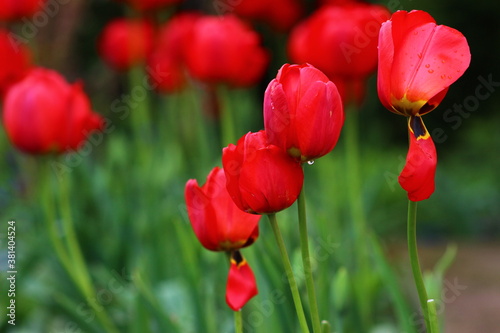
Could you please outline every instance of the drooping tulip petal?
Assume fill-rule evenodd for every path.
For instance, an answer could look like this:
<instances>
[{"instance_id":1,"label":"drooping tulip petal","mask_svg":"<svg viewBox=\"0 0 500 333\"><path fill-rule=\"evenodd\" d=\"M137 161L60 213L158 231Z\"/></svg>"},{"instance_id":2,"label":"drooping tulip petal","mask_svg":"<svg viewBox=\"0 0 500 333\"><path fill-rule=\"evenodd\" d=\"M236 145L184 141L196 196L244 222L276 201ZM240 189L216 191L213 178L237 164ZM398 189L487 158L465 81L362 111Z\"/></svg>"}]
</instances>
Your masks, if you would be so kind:
<instances>
[{"instance_id":1,"label":"drooping tulip petal","mask_svg":"<svg viewBox=\"0 0 500 333\"><path fill-rule=\"evenodd\" d=\"M422 115L432 110L439 104L446 94L448 87L462 75L468 67L470 62L470 51L466 39L458 30L442 25L437 25L432 17L424 11L415 10L410 12L400 11L394 13L390 20L382 24L379 35L379 51L378 92L382 104L391 111L407 116L414 115Z\"/></svg>"},{"instance_id":2,"label":"drooping tulip petal","mask_svg":"<svg viewBox=\"0 0 500 333\"><path fill-rule=\"evenodd\" d=\"M435 188L435 183L434 179L437 163L437 156L434 143L420 116L413 116L409 118L408 124L410 144L405 166L402 171L398 179L402 188L408 192L408 198L413 201L419 201L427 199L431 196Z\"/></svg>"},{"instance_id":3,"label":"drooping tulip petal","mask_svg":"<svg viewBox=\"0 0 500 333\"><path fill-rule=\"evenodd\" d=\"M239 251L234 251L231 255L229 272L226 289L226 301L229 307L234 311L238 311L253 297L257 295L258 291L255 277L250 267Z\"/></svg>"}]
</instances>

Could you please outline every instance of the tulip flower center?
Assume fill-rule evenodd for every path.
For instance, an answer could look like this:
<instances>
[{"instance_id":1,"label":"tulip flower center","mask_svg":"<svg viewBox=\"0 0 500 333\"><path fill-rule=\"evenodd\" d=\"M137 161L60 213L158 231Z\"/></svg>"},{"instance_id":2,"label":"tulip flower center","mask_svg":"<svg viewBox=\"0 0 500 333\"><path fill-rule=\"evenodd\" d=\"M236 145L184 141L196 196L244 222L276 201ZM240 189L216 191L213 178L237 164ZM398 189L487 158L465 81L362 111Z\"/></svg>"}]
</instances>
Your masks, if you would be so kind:
<instances>
[{"instance_id":1,"label":"tulip flower center","mask_svg":"<svg viewBox=\"0 0 500 333\"><path fill-rule=\"evenodd\" d=\"M233 242L227 240L223 242L220 242L219 245L219 250L224 251L233 251L239 249L243 247L247 244L248 240L241 240Z\"/></svg>"},{"instance_id":2,"label":"tulip flower center","mask_svg":"<svg viewBox=\"0 0 500 333\"><path fill-rule=\"evenodd\" d=\"M393 96L391 96L391 101L392 107L395 113L406 116L414 116L419 115L420 110L426 105L427 101L423 100L412 101L408 100L405 94L402 98L398 100Z\"/></svg>"}]
</instances>

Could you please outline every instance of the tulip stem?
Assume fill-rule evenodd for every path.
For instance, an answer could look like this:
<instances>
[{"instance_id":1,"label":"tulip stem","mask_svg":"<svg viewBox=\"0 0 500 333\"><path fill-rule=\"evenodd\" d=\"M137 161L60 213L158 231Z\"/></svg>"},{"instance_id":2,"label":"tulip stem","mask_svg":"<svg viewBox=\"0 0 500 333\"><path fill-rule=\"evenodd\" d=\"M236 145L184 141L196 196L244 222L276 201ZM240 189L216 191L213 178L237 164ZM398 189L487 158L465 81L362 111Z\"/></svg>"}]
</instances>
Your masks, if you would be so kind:
<instances>
[{"instance_id":1,"label":"tulip stem","mask_svg":"<svg viewBox=\"0 0 500 333\"><path fill-rule=\"evenodd\" d=\"M65 242L59 237L55 217L54 210L50 201L46 197L46 192L42 200L45 206L49 234L52 244L61 263L83 296L95 313L106 332L114 333L118 331L106 315L102 308L95 300L95 293L89 273L79 246L73 223L70 201L69 184L70 179L63 174L59 174L57 180L59 187L57 201L61 218L62 228L65 238ZM50 168L46 167L47 180L50 185Z\"/></svg>"},{"instance_id":2,"label":"tulip stem","mask_svg":"<svg viewBox=\"0 0 500 333\"><path fill-rule=\"evenodd\" d=\"M306 212L305 192L303 186L298 198L298 210L299 226L301 250L304 273L305 277L312 323L313 331L315 333L321 333L321 326L317 302L316 294L313 277L309 247Z\"/></svg>"},{"instance_id":3,"label":"tulip stem","mask_svg":"<svg viewBox=\"0 0 500 333\"><path fill-rule=\"evenodd\" d=\"M424 315L426 326L430 333L438 333L436 332L432 332L431 327L432 327L429 320L429 314L427 304L428 298L419 262L417 245L416 228L417 202L409 200L408 205L408 217L407 234L408 248L411 266L414 279L419 298L421 309Z\"/></svg>"},{"instance_id":4,"label":"tulip stem","mask_svg":"<svg viewBox=\"0 0 500 333\"><path fill-rule=\"evenodd\" d=\"M368 255L368 244L366 230L366 220L361 182L359 139L359 111L354 105L350 105L346 110L346 118L344 130L345 138L345 146L347 178L347 191L350 214L352 221L352 229L354 241L353 252L357 271L354 277L356 284L354 291L357 300L359 312L360 322L362 330L367 330L370 325L371 309L371 302L367 295L369 286L370 272L369 262L367 261Z\"/></svg>"},{"instance_id":5,"label":"tulip stem","mask_svg":"<svg viewBox=\"0 0 500 333\"><path fill-rule=\"evenodd\" d=\"M239 311L234 311L235 330L235 333L243 333L242 313L242 310L237 310Z\"/></svg>"},{"instance_id":6,"label":"tulip stem","mask_svg":"<svg viewBox=\"0 0 500 333\"><path fill-rule=\"evenodd\" d=\"M290 260L288 256L287 252L277 221L275 214L269 214L268 217L274 233L275 237L281 256L286 275L288 280L294 303L300 326L303 333L309 333L309 328L305 316L297 284L294 275Z\"/></svg>"}]
</instances>

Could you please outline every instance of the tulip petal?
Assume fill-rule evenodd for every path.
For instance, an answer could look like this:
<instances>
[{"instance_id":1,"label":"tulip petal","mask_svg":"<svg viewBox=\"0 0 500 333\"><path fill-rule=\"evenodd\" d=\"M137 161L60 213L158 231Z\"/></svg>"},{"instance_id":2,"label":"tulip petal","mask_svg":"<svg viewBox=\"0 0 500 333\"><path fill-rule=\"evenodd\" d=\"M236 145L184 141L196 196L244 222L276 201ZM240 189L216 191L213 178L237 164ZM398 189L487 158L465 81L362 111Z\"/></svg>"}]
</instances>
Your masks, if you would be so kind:
<instances>
[{"instance_id":1,"label":"tulip petal","mask_svg":"<svg viewBox=\"0 0 500 333\"><path fill-rule=\"evenodd\" d=\"M304 175L301 165L277 146L272 145L256 151L254 159L246 160L241 170L240 187L242 195L253 212L257 212L264 214L277 212L289 207L295 202L302 188Z\"/></svg>"},{"instance_id":2,"label":"tulip petal","mask_svg":"<svg viewBox=\"0 0 500 333\"><path fill-rule=\"evenodd\" d=\"M402 188L408 192L408 198L412 201L419 201L427 199L431 196L435 188L435 183L434 179L437 162L437 156L435 147L431 137L419 115L414 117L410 117L408 122L410 145L406 160L406 164L401 173L398 180Z\"/></svg>"},{"instance_id":3,"label":"tulip petal","mask_svg":"<svg viewBox=\"0 0 500 333\"><path fill-rule=\"evenodd\" d=\"M302 154L302 160L305 161L309 160L311 156L323 156L330 152L335 146L339 138L344 119L344 114L340 95L335 85L331 82L326 83L321 81L317 81L310 84L308 88L301 98L298 106L301 112L296 114L296 123L301 124L301 130L297 132L297 141L300 145L299 150Z\"/></svg>"},{"instance_id":4,"label":"tulip petal","mask_svg":"<svg viewBox=\"0 0 500 333\"><path fill-rule=\"evenodd\" d=\"M218 250L218 238L215 232L217 231L216 218L214 210L210 204L210 200L201 189L196 180L191 179L186 183L185 190L185 198L189 219L196 236L202 245L209 250L216 251Z\"/></svg>"},{"instance_id":5,"label":"tulip petal","mask_svg":"<svg viewBox=\"0 0 500 333\"><path fill-rule=\"evenodd\" d=\"M229 271L226 289L226 301L229 307L234 311L238 311L253 297L257 295L258 291L255 277L250 267L239 251L231 252L230 269Z\"/></svg>"},{"instance_id":6,"label":"tulip petal","mask_svg":"<svg viewBox=\"0 0 500 333\"><path fill-rule=\"evenodd\" d=\"M291 118L289 105L282 85L275 79L273 79L268 86L264 95L264 124L269 142L270 142L286 150L287 143L287 139L289 135L289 130L291 123Z\"/></svg>"}]
</instances>

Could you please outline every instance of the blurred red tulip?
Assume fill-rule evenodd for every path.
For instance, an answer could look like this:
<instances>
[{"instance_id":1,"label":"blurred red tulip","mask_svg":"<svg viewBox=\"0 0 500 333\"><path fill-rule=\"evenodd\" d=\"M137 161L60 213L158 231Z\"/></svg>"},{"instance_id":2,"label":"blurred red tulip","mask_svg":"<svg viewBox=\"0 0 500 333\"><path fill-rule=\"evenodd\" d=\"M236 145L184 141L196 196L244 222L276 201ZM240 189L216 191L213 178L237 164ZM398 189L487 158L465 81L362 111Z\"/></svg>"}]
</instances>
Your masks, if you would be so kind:
<instances>
[{"instance_id":1,"label":"blurred red tulip","mask_svg":"<svg viewBox=\"0 0 500 333\"><path fill-rule=\"evenodd\" d=\"M329 80L327 76L317 69L309 64L299 65L293 65L285 64L279 71L276 78L272 80L265 91L264 104L264 123L269 142L285 150L292 156L304 162L318 158L330 152L335 146L338 140L344 120L344 113L341 98L334 83Z\"/></svg>"},{"instance_id":2,"label":"blurred red tulip","mask_svg":"<svg viewBox=\"0 0 500 333\"><path fill-rule=\"evenodd\" d=\"M437 163L436 151L431 137L420 117L437 107L447 93L449 86L459 78L469 66L471 57L468 44L464 36L456 30L446 26L436 24L434 20L428 13L421 11L398 11L392 15L391 19L382 25L379 38L378 93L380 100L386 108L394 113L410 117L408 125L410 144L405 166L400 175L399 180L400 185L408 192L409 200L418 201L429 198L434 190L434 176Z\"/></svg>"},{"instance_id":3,"label":"blurred red tulip","mask_svg":"<svg viewBox=\"0 0 500 333\"><path fill-rule=\"evenodd\" d=\"M102 118L91 110L90 101L83 91L81 83L68 84L62 76L54 71L41 68L35 68L24 79L11 87L5 97L3 115L4 124L8 137L17 148L27 153L40 154L53 152L60 153L76 150L81 146L91 131L103 129L104 124Z\"/></svg>"},{"instance_id":4,"label":"blurred red tulip","mask_svg":"<svg viewBox=\"0 0 500 333\"><path fill-rule=\"evenodd\" d=\"M98 45L99 54L109 66L117 70L127 70L134 66L144 62L151 51L153 46L154 31L151 23L145 20L118 18L108 23L104 28L99 38Z\"/></svg>"},{"instance_id":5,"label":"blurred red tulip","mask_svg":"<svg viewBox=\"0 0 500 333\"><path fill-rule=\"evenodd\" d=\"M193 27L196 21L201 15L194 12L186 12L174 16L161 27L153 50L147 62L149 67L148 71L157 91L165 93L169 93L177 91L183 88L186 80L185 73L186 45L192 33Z\"/></svg>"},{"instance_id":6,"label":"blurred red tulip","mask_svg":"<svg viewBox=\"0 0 500 333\"><path fill-rule=\"evenodd\" d=\"M255 84L263 75L268 62L269 56L260 44L259 35L235 16L229 15L221 17L209 16L203 17L196 21L191 38L187 45L187 67L192 76L201 81L209 83L225 83L237 87L243 87Z\"/></svg>"},{"instance_id":7,"label":"blurred red tulip","mask_svg":"<svg viewBox=\"0 0 500 333\"><path fill-rule=\"evenodd\" d=\"M226 300L231 309L237 311L243 307L257 292L256 282L252 271L238 250L251 244L258 238L258 223L261 216L245 213L237 207L227 192L225 175L222 169L215 167L208 176L205 184L201 188L193 178L186 183L185 192L185 197L189 219L197 238L206 249L213 251L223 251L231 253L231 264L226 291Z\"/></svg>"},{"instance_id":8,"label":"blurred red tulip","mask_svg":"<svg viewBox=\"0 0 500 333\"><path fill-rule=\"evenodd\" d=\"M159 9L163 7L179 3L180 3L184 0L117 0L120 2L126 3L136 10L139 11L143 11Z\"/></svg>"},{"instance_id":9,"label":"blurred red tulip","mask_svg":"<svg viewBox=\"0 0 500 333\"><path fill-rule=\"evenodd\" d=\"M266 214L280 211L292 205L297 198L302 188L304 175L300 163L291 157L283 150L277 146L268 144L266 134L263 130L255 133L249 133L240 138L236 146L232 144L223 149L222 161L227 180L227 189L231 197L239 208L249 213Z\"/></svg>"},{"instance_id":10,"label":"blurred red tulip","mask_svg":"<svg viewBox=\"0 0 500 333\"><path fill-rule=\"evenodd\" d=\"M390 12L383 6L359 2L354 2L339 6L323 6L312 15L293 29L289 38L288 51L291 60L296 63L310 63L322 71L336 84L343 99L346 104L353 101L360 105L363 100L365 93L365 82L368 76L375 72L377 64L377 45L378 33L382 22L390 18Z\"/></svg>"},{"instance_id":11,"label":"blurred red tulip","mask_svg":"<svg viewBox=\"0 0 500 333\"><path fill-rule=\"evenodd\" d=\"M10 86L23 78L32 67L31 60L31 50L26 46L18 42L9 31L0 28L0 97L3 97Z\"/></svg>"},{"instance_id":12,"label":"blurred red tulip","mask_svg":"<svg viewBox=\"0 0 500 333\"><path fill-rule=\"evenodd\" d=\"M238 4L234 6L234 13L242 17L262 21L268 24L275 29L279 31L287 31L299 20L303 13L304 9L299 1L295 0L276 0L272 1L258 0L241 0Z\"/></svg>"},{"instance_id":13,"label":"blurred red tulip","mask_svg":"<svg viewBox=\"0 0 500 333\"><path fill-rule=\"evenodd\" d=\"M0 0L0 20L10 21L11 20L18 20L24 17L30 17L37 13L38 11L42 10L47 0Z\"/></svg>"}]
</instances>

